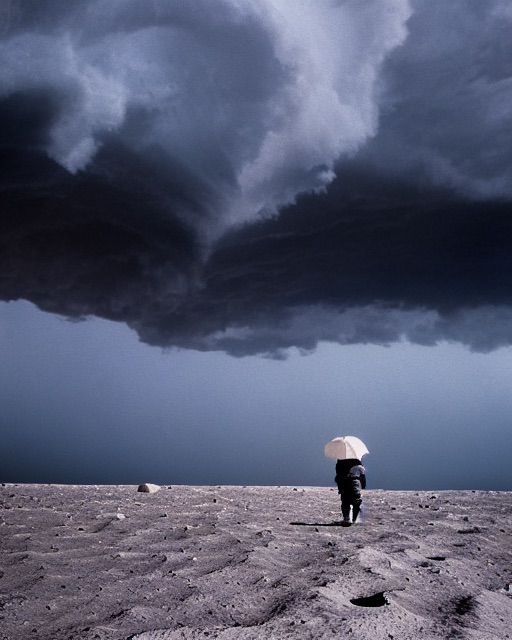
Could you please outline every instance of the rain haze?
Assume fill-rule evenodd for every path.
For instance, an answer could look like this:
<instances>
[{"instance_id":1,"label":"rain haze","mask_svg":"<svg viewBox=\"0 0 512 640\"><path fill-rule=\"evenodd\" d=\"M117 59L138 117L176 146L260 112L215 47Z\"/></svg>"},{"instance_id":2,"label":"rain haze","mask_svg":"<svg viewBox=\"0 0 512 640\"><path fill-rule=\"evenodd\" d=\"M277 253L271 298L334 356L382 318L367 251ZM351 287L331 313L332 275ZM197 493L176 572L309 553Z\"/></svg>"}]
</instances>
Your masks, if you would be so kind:
<instances>
[{"instance_id":1,"label":"rain haze","mask_svg":"<svg viewBox=\"0 0 512 640\"><path fill-rule=\"evenodd\" d=\"M0 478L3 482L333 485L334 464L323 456L323 445L334 436L354 433L367 443L368 488L512 489L512 454L512 11L508 0L339 1L231 0L181 2L132 0L12 1L0 3L0 431Z\"/></svg>"}]
</instances>

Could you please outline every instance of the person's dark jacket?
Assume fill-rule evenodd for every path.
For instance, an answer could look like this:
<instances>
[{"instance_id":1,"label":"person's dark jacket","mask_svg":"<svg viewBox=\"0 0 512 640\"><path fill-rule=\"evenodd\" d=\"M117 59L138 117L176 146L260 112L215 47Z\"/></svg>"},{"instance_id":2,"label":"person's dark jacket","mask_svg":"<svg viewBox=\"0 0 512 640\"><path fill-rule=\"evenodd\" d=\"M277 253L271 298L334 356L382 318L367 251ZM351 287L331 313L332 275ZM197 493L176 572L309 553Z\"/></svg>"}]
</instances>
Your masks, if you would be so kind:
<instances>
[{"instance_id":1,"label":"person's dark jacket","mask_svg":"<svg viewBox=\"0 0 512 640\"><path fill-rule=\"evenodd\" d=\"M358 492L362 489L366 489L366 480L365 469L360 460L356 459L348 459L344 460L338 460L336 464L336 474L335 481L338 487L339 494L340 493L348 491L354 492Z\"/></svg>"}]
</instances>

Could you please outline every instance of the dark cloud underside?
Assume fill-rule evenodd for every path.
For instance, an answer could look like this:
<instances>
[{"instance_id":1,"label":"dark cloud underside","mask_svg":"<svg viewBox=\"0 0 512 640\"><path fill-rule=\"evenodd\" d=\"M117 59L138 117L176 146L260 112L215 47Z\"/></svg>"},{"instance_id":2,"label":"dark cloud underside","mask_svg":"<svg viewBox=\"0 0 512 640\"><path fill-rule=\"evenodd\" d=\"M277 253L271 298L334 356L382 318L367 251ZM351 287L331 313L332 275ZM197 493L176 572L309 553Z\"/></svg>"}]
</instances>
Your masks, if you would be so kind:
<instances>
[{"instance_id":1,"label":"dark cloud underside","mask_svg":"<svg viewBox=\"0 0 512 640\"><path fill-rule=\"evenodd\" d=\"M336 339L336 335L324 335L321 313L305 333L296 335L290 326L294 317L309 307L328 308L331 314L355 308L378 306L384 318L389 310L432 311L447 319L461 310L509 306L512 302L512 222L509 203L497 201L468 201L442 189L412 187L398 180L383 179L348 164L339 168L339 177L324 195L304 197L275 218L234 231L220 240L207 260L203 260L194 235L175 218L150 208L147 194L116 189L95 175L69 177L59 166L36 153L6 158L11 170L8 187L2 186L12 213L3 217L0 292L3 299L27 298L44 309L74 317L94 315L127 322L150 344L227 349L237 353L274 351L289 346L312 348L318 339ZM400 335L376 332L374 321L366 334L358 330L357 341L387 342L408 333L407 325L394 330ZM229 340L229 336L210 337L229 328L249 328L252 339ZM441 328L430 340L451 337ZM35 182L29 168L36 170L38 184L27 189L27 183ZM283 330L276 335L269 329L277 325ZM364 316L353 320L364 326Z\"/></svg>"}]
</instances>

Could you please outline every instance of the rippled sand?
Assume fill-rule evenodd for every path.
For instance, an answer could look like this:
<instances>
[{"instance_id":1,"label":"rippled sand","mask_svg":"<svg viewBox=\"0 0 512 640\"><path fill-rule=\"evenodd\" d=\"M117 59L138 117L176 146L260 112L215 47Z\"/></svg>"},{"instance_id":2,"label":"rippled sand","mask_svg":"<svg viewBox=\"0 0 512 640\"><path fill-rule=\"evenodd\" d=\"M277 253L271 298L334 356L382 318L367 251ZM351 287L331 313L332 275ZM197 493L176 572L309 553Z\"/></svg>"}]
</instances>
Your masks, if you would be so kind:
<instances>
[{"instance_id":1,"label":"rippled sand","mask_svg":"<svg viewBox=\"0 0 512 640\"><path fill-rule=\"evenodd\" d=\"M443 639L500 640L512 637L512 492L428 492L366 491L362 524L347 528L339 525L339 499L334 489L278 487L165 487L155 494L139 494L134 486L5 485L0 488L0 638L4 640L82 638L156 640L199 638L348 638L367 640Z\"/></svg>"}]
</instances>

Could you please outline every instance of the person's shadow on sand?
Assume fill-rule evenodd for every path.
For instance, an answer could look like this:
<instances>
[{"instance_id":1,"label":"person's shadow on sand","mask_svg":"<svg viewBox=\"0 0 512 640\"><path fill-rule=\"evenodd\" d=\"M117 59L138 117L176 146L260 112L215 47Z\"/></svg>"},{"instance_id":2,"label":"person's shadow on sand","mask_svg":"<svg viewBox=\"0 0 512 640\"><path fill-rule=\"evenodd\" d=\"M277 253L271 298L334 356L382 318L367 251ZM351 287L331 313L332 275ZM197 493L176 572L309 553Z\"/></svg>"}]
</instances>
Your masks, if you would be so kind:
<instances>
[{"instance_id":1,"label":"person's shadow on sand","mask_svg":"<svg viewBox=\"0 0 512 640\"><path fill-rule=\"evenodd\" d=\"M313 522L315 523L297 522L290 522L289 525L299 526L303 526L326 527L336 527L334 526L344 527L351 526L351 523L340 521L332 521L334 522L323 523Z\"/></svg>"}]
</instances>

